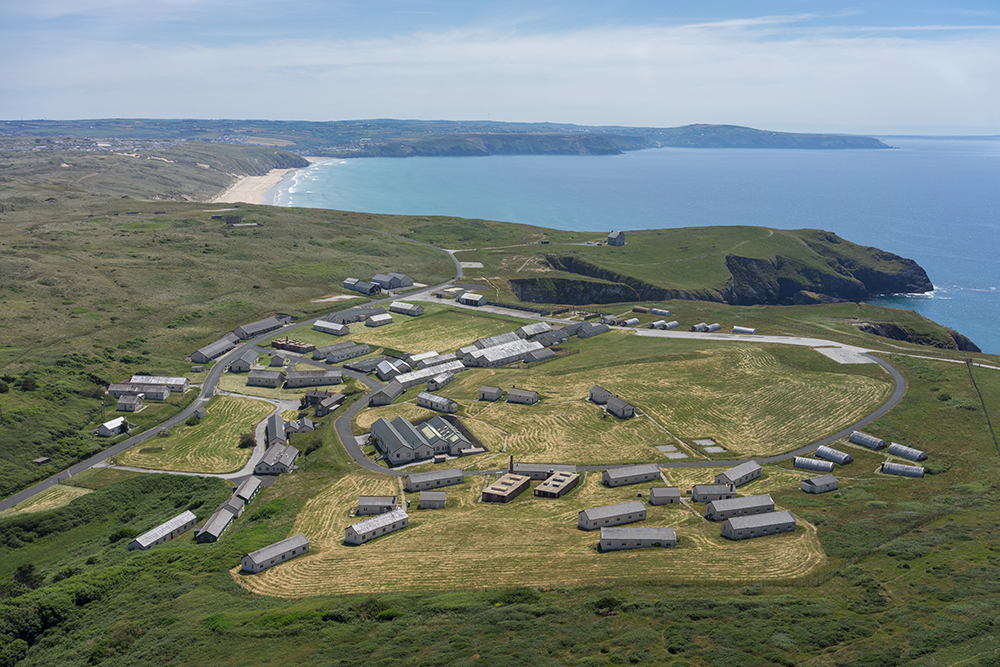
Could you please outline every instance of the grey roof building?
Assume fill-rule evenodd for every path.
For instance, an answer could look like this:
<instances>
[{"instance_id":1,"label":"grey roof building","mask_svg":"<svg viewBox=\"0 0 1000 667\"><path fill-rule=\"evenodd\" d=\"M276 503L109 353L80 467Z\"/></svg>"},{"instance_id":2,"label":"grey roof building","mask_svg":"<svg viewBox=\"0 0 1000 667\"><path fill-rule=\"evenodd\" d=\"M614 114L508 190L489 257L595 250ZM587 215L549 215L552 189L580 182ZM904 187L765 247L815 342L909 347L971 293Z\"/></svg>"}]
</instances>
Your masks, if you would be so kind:
<instances>
[{"instance_id":1,"label":"grey roof building","mask_svg":"<svg viewBox=\"0 0 1000 667\"><path fill-rule=\"evenodd\" d=\"M466 371L467 367L460 361L455 360L412 371L398 375L394 380L406 389L425 383L430 379L444 373L451 373L455 374Z\"/></svg>"},{"instance_id":2,"label":"grey roof building","mask_svg":"<svg viewBox=\"0 0 1000 667\"><path fill-rule=\"evenodd\" d=\"M253 573L257 573L266 569L307 553L310 547L309 540L301 533L242 556L242 571Z\"/></svg>"},{"instance_id":3,"label":"grey roof building","mask_svg":"<svg viewBox=\"0 0 1000 667\"><path fill-rule=\"evenodd\" d=\"M350 333L349 327L345 324L341 324L324 320L316 320L312 326L314 330L338 336L346 335Z\"/></svg>"},{"instance_id":4,"label":"grey roof building","mask_svg":"<svg viewBox=\"0 0 1000 667\"><path fill-rule=\"evenodd\" d=\"M419 305L405 302L395 301L390 304L389 311L397 313L412 316L418 316L424 314L424 307Z\"/></svg>"},{"instance_id":5,"label":"grey roof building","mask_svg":"<svg viewBox=\"0 0 1000 667\"><path fill-rule=\"evenodd\" d=\"M607 240L607 245L612 246L621 246L625 245L625 235L624 231L613 231L608 235Z\"/></svg>"},{"instance_id":6,"label":"grey roof building","mask_svg":"<svg viewBox=\"0 0 1000 667\"><path fill-rule=\"evenodd\" d=\"M348 340L340 343L319 347L312 351L312 358L315 360L325 360L330 352L337 350L356 347L358 345L356 342Z\"/></svg>"},{"instance_id":7,"label":"grey roof building","mask_svg":"<svg viewBox=\"0 0 1000 667\"><path fill-rule=\"evenodd\" d=\"M384 308L379 306L375 307L363 306L359 306L346 309L329 314L324 319L328 321L340 324L350 324L356 322L360 322L365 320L373 315L382 314L386 312Z\"/></svg>"},{"instance_id":8,"label":"grey roof building","mask_svg":"<svg viewBox=\"0 0 1000 667\"><path fill-rule=\"evenodd\" d=\"M378 327L393 323L392 315L385 313L383 314L373 315L365 320L365 326L370 327Z\"/></svg>"},{"instance_id":9,"label":"grey roof building","mask_svg":"<svg viewBox=\"0 0 1000 667\"><path fill-rule=\"evenodd\" d=\"M655 464L641 464L639 465L628 466L617 468L612 468L605 470L602 474L602 483L609 487L614 487L633 484L649 482L654 480L661 481L660 468Z\"/></svg>"},{"instance_id":10,"label":"grey roof building","mask_svg":"<svg viewBox=\"0 0 1000 667\"><path fill-rule=\"evenodd\" d=\"M361 495L358 502L357 515L370 515L383 514L391 511L397 508L399 504L396 496L369 496Z\"/></svg>"},{"instance_id":11,"label":"grey roof building","mask_svg":"<svg viewBox=\"0 0 1000 667\"><path fill-rule=\"evenodd\" d=\"M377 538L404 528L408 525L408 515L404 509L400 508L390 512L372 517L352 525L345 530L345 542L357 545L362 544Z\"/></svg>"},{"instance_id":12,"label":"grey roof building","mask_svg":"<svg viewBox=\"0 0 1000 667\"><path fill-rule=\"evenodd\" d=\"M482 295L467 292L459 296L457 300L459 304L474 306L485 306L487 303L487 298Z\"/></svg>"},{"instance_id":13,"label":"grey roof building","mask_svg":"<svg viewBox=\"0 0 1000 667\"><path fill-rule=\"evenodd\" d=\"M553 475L559 473L577 473L577 466L570 464L535 463L523 462L512 462L509 471L517 474L527 476L534 480L542 480L547 479Z\"/></svg>"},{"instance_id":14,"label":"grey roof building","mask_svg":"<svg viewBox=\"0 0 1000 667\"><path fill-rule=\"evenodd\" d=\"M342 384L342 372L338 370L324 369L318 369L300 370L287 370L285 383L287 387L292 388L311 386L325 386L338 384Z\"/></svg>"},{"instance_id":15,"label":"grey roof building","mask_svg":"<svg viewBox=\"0 0 1000 667\"><path fill-rule=\"evenodd\" d=\"M202 528L195 532L195 538L198 543L217 542L236 516L233 513L225 509L220 509L212 515Z\"/></svg>"},{"instance_id":16,"label":"grey roof building","mask_svg":"<svg viewBox=\"0 0 1000 667\"><path fill-rule=\"evenodd\" d=\"M446 455L459 456L473 449L471 442L454 426L439 415L417 425L399 416L390 422L380 418L373 423L371 432L379 448L392 464L405 463L410 461L430 458L435 455Z\"/></svg>"},{"instance_id":17,"label":"grey roof building","mask_svg":"<svg viewBox=\"0 0 1000 667\"><path fill-rule=\"evenodd\" d=\"M593 530L604 527L636 522L645 520L647 509L641 501L632 501L624 503L587 509L580 511L578 517L578 526L585 530Z\"/></svg>"},{"instance_id":18,"label":"grey roof building","mask_svg":"<svg viewBox=\"0 0 1000 667\"><path fill-rule=\"evenodd\" d=\"M172 376L156 376L135 374L130 378L130 383L146 385L160 385L168 387L173 392L184 393L190 389L190 382L186 377Z\"/></svg>"},{"instance_id":19,"label":"grey roof building","mask_svg":"<svg viewBox=\"0 0 1000 667\"><path fill-rule=\"evenodd\" d=\"M667 548L676 546L676 533L674 528L665 527L623 526L621 527L602 527L600 534L600 548L602 552L627 549L661 547Z\"/></svg>"},{"instance_id":20,"label":"grey roof building","mask_svg":"<svg viewBox=\"0 0 1000 667\"><path fill-rule=\"evenodd\" d=\"M285 422L282 416L276 413L273 413L266 418L265 431L268 445L272 445L276 443L285 444L288 439L285 427Z\"/></svg>"},{"instance_id":21,"label":"grey roof building","mask_svg":"<svg viewBox=\"0 0 1000 667\"><path fill-rule=\"evenodd\" d=\"M737 540L765 536L771 534L794 531L796 522L791 512L787 511L771 512L763 514L735 517L723 521L721 527L721 535L733 540Z\"/></svg>"},{"instance_id":22,"label":"grey roof building","mask_svg":"<svg viewBox=\"0 0 1000 667\"><path fill-rule=\"evenodd\" d=\"M435 376L427 381L427 387L428 391L435 391L440 389L454 380L454 373L450 372L446 372Z\"/></svg>"},{"instance_id":23,"label":"grey roof building","mask_svg":"<svg viewBox=\"0 0 1000 667\"><path fill-rule=\"evenodd\" d=\"M458 403L452 399L444 397L426 391L420 393L417 400L418 406L446 413L456 413L458 409Z\"/></svg>"},{"instance_id":24,"label":"grey roof building","mask_svg":"<svg viewBox=\"0 0 1000 667\"><path fill-rule=\"evenodd\" d=\"M145 400L166 400L171 396L171 391L169 387L165 385L143 384L129 382L127 383L113 383L108 386L107 391L114 399L119 399L125 396L135 396L142 395Z\"/></svg>"},{"instance_id":25,"label":"grey roof building","mask_svg":"<svg viewBox=\"0 0 1000 667\"><path fill-rule=\"evenodd\" d=\"M128 550L146 550L154 546L171 540L190 529L197 523L197 517L190 511L185 511L160 525L137 537L129 543Z\"/></svg>"},{"instance_id":26,"label":"grey roof building","mask_svg":"<svg viewBox=\"0 0 1000 667\"><path fill-rule=\"evenodd\" d=\"M802 480L800 487L804 492L816 494L828 492L839 488L839 482L835 476L828 474Z\"/></svg>"},{"instance_id":27,"label":"grey roof building","mask_svg":"<svg viewBox=\"0 0 1000 667\"><path fill-rule=\"evenodd\" d=\"M405 392L405 389L398 381L394 380L388 384L370 397L368 405L372 407L390 404Z\"/></svg>"},{"instance_id":28,"label":"grey roof building","mask_svg":"<svg viewBox=\"0 0 1000 667\"><path fill-rule=\"evenodd\" d=\"M546 322L537 322L520 327L514 332L520 338L525 339L529 339L533 337L547 332L552 329L551 325Z\"/></svg>"},{"instance_id":29,"label":"grey roof building","mask_svg":"<svg viewBox=\"0 0 1000 667\"><path fill-rule=\"evenodd\" d=\"M538 392L514 388L512 388L507 391L507 403L516 403L530 405L536 404L539 400L539 396Z\"/></svg>"},{"instance_id":30,"label":"grey roof building","mask_svg":"<svg viewBox=\"0 0 1000 667\"><path fill-rule=\"evenodd\" d=\"M263 458L259 461L255 467L255 474L259 475L264 474L274 475L290 472L293 468L294 462L300 452L294 447L277 443L272 445L266 450Z\"/></svg>"},{"instance_id":31,"label":"grey roof building","mask_svg":"<svg viewBox=\"0 0 1000 667\"><path fill-rule=\"evenodd\" d=\"M285 374L281 371L275 371L263 369L253 369L248 372L247 381L248 386L259 386L273 388L279 387L285 381Z\"/></svg>"},{"instance_id":32,"label":"grey roof building","mask_svg":"<svg viewBox=\"0 0 1000 667\"><path fill-rule=\"evenodd\" d=\"M444 509L446 506L446 491L425 491L420 493L419 500L418 509Z\"/></svg>"},{"instance_id":33,"label":"grey roof building","mask_svg":"<svg viewBox=\"0 0 1000 667\"><path fill-rule=\"evenodd\" d=\"M419 491L444 487L463 483L464 479L464 471L461 469L448 469L435 471L418 473L413 473L407 476L406 483L406 490L411 491Z\"/></svg>"},{"instance_id":34,"label":"grey roof building","mask_svg":"<svg viewBox=\"0 0 1000 667\"><path fill-rule=\"evenodd\" d=\"M332 364L339 363L346 360L370 353L370 347L366 344L357 344L352 341L352 345L346 345L327 352L326 357L326 362Z\"/></svg>"},{"instance_id":35,"label":"grey roof building","mask_svg":"<svg viewBox=\"0 0 1000 667\"><path fill-rule=\"evenodd\" d=\"M738 497L734 486L730 484L702 484L692 486L692 502L707 502Z\"/></svg>"},{"instance_id":36,"label":"grey roof building","mask_svg":"<svg viewBox=\"0 0 1000 667\"><path fill-rule=\"evenodd\" d=\"M201 348L190 355L191 360L196 363L203 364L207 363L223 355L234 348L239 339L234 333L229 333L224 336Z\"/></svg>"},{"instance_id":37,"label":"grey roof building","mask_svg":"<svg viewBox=\"0 0 1000 667\"><path fill-rule=\"evenodd\" d=\"M521 361L531 352L545 349L543 345L535 341L518 340L471 351L464 355L463 360L467 366L488 367L501 366Z\"/></svg>"},{"instance_id":38,"label":"grey roof building","mask_svg":"<svg viewBox=\"0 0 1000 667\"><path fill-rule=\"evenodd\" d=\"M755 461L748 461L715 476L715 484L731 484L736 487L738 487L754 479L759 478L762 472L761 466Z\"/></svg>"},{"instance_id":39,"label":"grey roof building","mask_svg":"<svg viewBox=\"0 0 1000 667\"><path fill-rule=\"evenodd\" d=\"M234 495L243 499L245 503L250 504L261 490L262 486L261 480L256 477L252 476L241 482L234 491Z\"/></svg>"},{"instance_id":40,"label":"grey roof building","mask_svg":"<svg viewBox=\"0 0 1000 667\"><path fill-rule=\"evenodd\" d=\"M597 404L602 405L606 404L608 400L614 396L613 393L596 384L590 391L589 397L591 401Z\"/></svg>"},{"instance_id":41,"label":"grey roof building","mask_svg":"<svg viewBox=\"0 0 1000 667\"><path fill-rule=\"evenodd\" d=\"M143 403L143 397L140 395L123 395L118 399L117 406L117 410L121 412L134 412L141 408Z\"/></svg>"},{"instance_id":42,"label":"grey roof building","mask_svg":"<svg viewBox=\"0 0 1000 667\"><path fill-rule=\"evenodd\" d=\"M606 401L606 411L621 419L627 419L635 416L635 407L620 398L613 396Z\"/></svg>"},{"instance_id":43,"label":"grey roof building","mask_svg":"<svg viewBox=\"0 0 1000 667\"><path fill-rule=\"evenodd\" d=\"M518 341L521 338L514 332L506 332L504 333L479 339L473 343L472 347L479 349L484 349L490 347L494 347L499 345Z\"/></svg>"},{"instance_id":44,"label":"grey roof building","mask_svg":"<svg viewBox=\"0 0 1000 667\"><path fill-rule=\"evenodd\" d=\"M503 390L498 387L484 385L480 387L479 396L479 400L484 400L494 402L501 399L503 396Z\"/></svg>"},{"instance_id":45,"label":"grey roof building","mask_svg":"<svg viewBox=\"0 0 1000 667\"><path fill-rule=\"evenodd\" d=\"M774 511L774 502L769 494L762 494L753 496L719 500L707 502L705 508L705 518L711 521L721 521L732 517L766 513Z\"/></svg>"},{"instance_id":46,"label":"grey roof building","mask_svg":"<svg viewBox=\"0 0 1000 667\"><path fill-rule=\"evenodd\" d=\"M280 328L289 322L291 318L270 317L258 321L242 325L236 328L233 333L241 340L246 340Z\"/></svg>"},{"instance_id":47,"label":"grey roof building","mask_svg":"<svg viewBox=\"0 0 1000 667\"><path fill-rule=\"evenodd\" d=\"M253 350L247 350L229 365L229 372L249 372L253 366L258 361L260 354Z\"/></svg>"},{"instance_id":48,"label":"grey roof building","mask_svg":"<svg viewBox=\"0 0 1000 667\"><path fill-rule=\"evenodd\" d=\"M679 487L652 487L649 492L649 499L651 504L655 506L670 504L680 504L681 495Z\"/></svg>"},{"instance_id":49,"label":"grey roof building","mask_svg":"<svg viewBox=\"0 0 1000 667\"><path fill-rule=\"evenodd\" d=\"M610 327L605 324L593 324L588 322L581 324L586 325L579 328L576 334L579 338L590 338L610 331Z\"/></svg>"},{"instance_id":50,"label":"grey roof building","mask_svg":"<svg viewBox=\"0 0 1000 667\"><path fill-rule=\"evenodd\" d=\"M553 359L556 357L555 353L550 349L541 349L528 353L524 358L524 363L528 364L539 363Z\"/></svg>"}]
</instances>

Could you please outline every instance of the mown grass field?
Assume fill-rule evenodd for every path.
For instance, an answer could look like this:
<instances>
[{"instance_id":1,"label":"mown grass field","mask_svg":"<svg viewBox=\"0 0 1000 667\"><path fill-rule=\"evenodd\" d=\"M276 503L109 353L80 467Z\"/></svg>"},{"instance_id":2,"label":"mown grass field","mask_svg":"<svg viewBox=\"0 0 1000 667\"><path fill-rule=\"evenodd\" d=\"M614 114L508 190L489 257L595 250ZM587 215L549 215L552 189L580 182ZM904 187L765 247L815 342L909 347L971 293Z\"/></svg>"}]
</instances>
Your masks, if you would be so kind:
<instances>
[{"instance_id":1,"label":"mown grass field","mask_svg":"<svg viewBox=\"0 0 1000 667\"><path fill-rule=\"evenodd\" d=\"M275 409L272 404L254 399L228 396L221 396L214 399L207 408L206 417L194 425L181 424L175 427L170 436L153 438L127 450L117 457L121 465L157 470L173 470L190 472L223 473L239 470L249 458L251 449L238 449L239 435L253 431L256 425Z\"/></svg>"},{"instance_id":2,"label":"mown grass field","mask_svg":"<svg viewBox=\"0 0 1000 667\"><path fill-rule=\"evenodd\" d=\"M76 498L91 491L81 487L58 484L26 500L3 512L0 516L7 517L17 515L56 509L66 505Z\"/></svg>"},{"instance_id":3,"label":"mown grass field","mask_svg":"<svg viewBox=\"0 0 1000 667\"><path fill-rule=\"evenodd\" d=\"M628 501L646 486L607 489L600 484L600 474L588 473L586 482L562 499L534 498L530 489L506 506L478 502L483 485L495 477L469 476L463 485L446 488L450 502L447 510L410 510L410 527L359 547L343 545L344 528L356 520L347 517L359 494L399 494L395 480L358 473L342 478L304 505L294 529L310 536L311 554L254 576L235 575L241 584L260 594L295 597L318 593L415 590L425 588L430 579L441 589L527 585L557 587L593 580L613 585L641 580L675 580L693 577L715 581L780 579L805 575L821 565L825 558L813 527L803 521L794 534L735 543L720 537L718 524L705 524L684 506L649 507L645 526L677 526L678 547L600 554L597 549L599 531L584 531L577 529L578 512L586 508ZM406 499L416 501L419 494L407 494Z\"/></svg>"},{"instance_id":4,"label":"mown grass field","mask_svg":"<svg viewBox=\"0 0 1000 667\"><path fill-rule=\"evenodd\" d=\"M520 460L575 463L585 465L668 461L655 447L669 444L688 454L690 460L747 458L785 453L844 428L882 404L893 391L889 377L878 365L840 365L807 348L641 338L616 331L594 339L570 342L563 346L580 352L530 368L518 367L470 370L457 375L454 381L437 392L459 402L459 415L465 422L485 424L484 440L491 449L506 444L508 453ZM587 400L590 388L597 383L635 405L643 413L632 419L602 418L603 409ZM538 390L542 400L534 406L478 401L478 391L482 384ZM431 416L432 412L407 403L363 410L355 419L355 431L362 434L379 416L390 419L400 415L410 419ZM693 440L713 438L728 451L708 456ZM414 389L400 400L415 401Z\"/></svg>"}]
</instances>

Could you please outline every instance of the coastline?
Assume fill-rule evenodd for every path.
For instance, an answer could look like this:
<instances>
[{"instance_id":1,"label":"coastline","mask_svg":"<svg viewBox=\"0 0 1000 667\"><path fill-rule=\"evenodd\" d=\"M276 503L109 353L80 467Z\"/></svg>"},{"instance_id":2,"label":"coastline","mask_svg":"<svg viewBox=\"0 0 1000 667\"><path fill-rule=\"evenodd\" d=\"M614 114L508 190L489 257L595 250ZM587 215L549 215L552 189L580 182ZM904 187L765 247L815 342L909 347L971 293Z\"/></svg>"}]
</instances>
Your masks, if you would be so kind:
<instances>
[{"instance_id":1,"label":"coastline","mask_svg":"<svg viewBox=\"0 0 1000 667\"><path fill-rule=\"evenodd\" d=\"M274 169L262 176L244 176L224 191L209 199L206 203L236 203L263 204L267 192L281 183L284 179L298 169ZM311 165L324 158L304 157Z\"/></svg>"}]
</instances>

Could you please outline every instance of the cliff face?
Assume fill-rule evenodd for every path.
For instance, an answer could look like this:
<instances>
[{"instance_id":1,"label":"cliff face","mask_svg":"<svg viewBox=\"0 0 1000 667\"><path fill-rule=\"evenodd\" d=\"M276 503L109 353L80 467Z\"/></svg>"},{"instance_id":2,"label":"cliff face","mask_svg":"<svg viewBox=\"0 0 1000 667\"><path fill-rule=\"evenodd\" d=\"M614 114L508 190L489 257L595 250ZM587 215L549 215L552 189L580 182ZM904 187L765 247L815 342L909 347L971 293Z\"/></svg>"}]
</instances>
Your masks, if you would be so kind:
<instances>
[{"instance_id":1,"label":"cliff face","mask_svg":"<svg viewBox=\"0 0 1000 667\"><path fill-rule=\"evenodd\" d=\"M951 329L945 329L948 338L939 338L926 334L919 333L893 323L879 322L865 322L857 324L858 330L893 340L901 341L931 346L939 348L973 352L981 352L980 348L967 337Z\"/></svg>"},{"instance_id":2,"label":"cliff face","mask_svg":"<svg viewBox=\"0 0 1000 667\"><path fill-rule=\"evenodd\" d=\"M560 303L570 305L632 301L651 301L677 299L693 299L724 302L733 305L826 303L844 301L860 301L881 293L921 293L934 289L923 269L913 261L881 250L849 243L828 232L805 230L800 237L807 250L798 257L755 258L728 254L724 262L731 277L716 289L668 289L638 278L599 266L574 254L548 254L546 259L552 269L593 279L600 282L577 280L565 277L517 278L509 280L513 291L523 301L537 303Z\"/></svg>"}]
</instances>

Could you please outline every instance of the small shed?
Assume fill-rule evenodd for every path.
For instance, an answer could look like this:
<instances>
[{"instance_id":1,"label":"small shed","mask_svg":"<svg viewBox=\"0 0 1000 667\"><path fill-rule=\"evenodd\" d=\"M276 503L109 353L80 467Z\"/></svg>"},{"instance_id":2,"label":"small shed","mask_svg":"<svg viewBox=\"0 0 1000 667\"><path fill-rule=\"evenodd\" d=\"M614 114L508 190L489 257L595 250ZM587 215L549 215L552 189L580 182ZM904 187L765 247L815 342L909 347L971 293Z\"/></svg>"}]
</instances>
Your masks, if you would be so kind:
<instances>
[{"instance_id":1,"label":"small shed","mask_svg":"<svg viewBox=\"0 0 1000 667\"><path fill-rule=\"evenodd\" d=\"M482 295L466 292L457 298L458 303L465 305L481 307L487 305L487 298Z\"/></svg>"},{"instance_id":2,"label":"small shed","mask_svg":"<svg viewBox=\"0 0 1000 667\"><path fill-rule=\"evenodd\" d=\"M112 437L128 431L128 423L125 417L118 417L104 423L97 428L96 433L98 436L105 437Z\"/></svg>"},{"instance_id":3,"label":"small shed","mask_svg":"<svg viewBox=\"0 0 1000 667\"><path fill-rule=\"evenodd\" d=\"M357 515L373 515L386 513L396 509L399 503L396 496L365 496L359 496Z\"/></svg>"},{"instance_id":4,"label":"small shed","mask_svg":"<svg viewBox=\"0 0 1000 667\"><path fill-rule=\"evenodd\" d=\"M830 474L828 474L802 480L801 485L801 490L808 493L816 494L828 492L839 488L839 483L836 477Z\"/></svg>"},{"instance_id":5,"label":"small shed","mask_svg":"<svg viewBox=\"0 0 1000 667\"><path fill-rule=\"evenodd\" d=\"M607 400L606 407L607 412L621 419L627 419L635 416L635 407L620 398L613 396Z\"/></svg>"},{"instance_id":6,"label":"small shed","mask_svg":"<svg viewBox=\"0 0 1000 667\"><path fill-rule=\"evenodd\" d=\"M143 406L143 395L123 395L118 399L117 406L117 410L120 412L136 412Z\"/></svg>"},{"instance_id":7,"label":"small shed","mask_svg":"<svg viewBox=\"0 0 1000 667\"><path fill-rule=\"evenodd\" d=\"M281 355L276 354L271 357L269 364L269 367L284 367L288 362L288 358Z\"/></svg>"},{"instance_id":8,"label":"small shed","mask_svg":"<svg viewBox=\"0 0 1000 667\"><path fill-rule=\"evenodd\" d=\"M365 326L374 327L384 326L393 322L391 314L385 313L384 314L374 315L368 318L365 322Z\"/></svg>"},{"instance_id":9,"label":"small shed","mask_svg":"<svg viewBox=\"0 0 1000 667\"><path fill-rule=\"evenodd\" d=\"M649 492L649 499L651 504L655 506L671 504L680 504L681 496L679 487L652 487Z\"/></svg>"},{"instance_id":10,"label":"small shed","mask_svg":"<svg viewBox=\"0 0 1000 667\"><path fill-rule=\"evenodd\" d=\"M487 386L485 385L480 387L479 396L479 400L484 400L494 402L501 399L503 396L503 391L500 387Z\"/></svg>"},{"instance_id":11,"label":"small shed","mask_svg":"<svg viewBox=\"0 0 1000 667\"><path fill-rule=\"evenodd\" d=\"M514 388L510 388L507 393L507 403L516 403L530 405L536 404L539 400L539 396L538 392Z\"/></svg>"},{"instance_id":12,"label":"small shed","mask_svg":"<svg viewBox=\"0 0 1000 667\"><path fill-rule=\"evenodd\" d=\"M420 493L418 509L444 509L446 506L446 491L425 491Z\"/></svg>"},{"instance_id":13,"label":"small shed","mask_svg":"<svg viewBox=\"0 0 1000 667\"><path fill-rule=\"evenodd\" d=\"M603 405L607 403L609 399L613 397L613 393L596 384L595 386L591 388L589 396L590 400L596 404Z\"/></svg>"}]
</instances>

